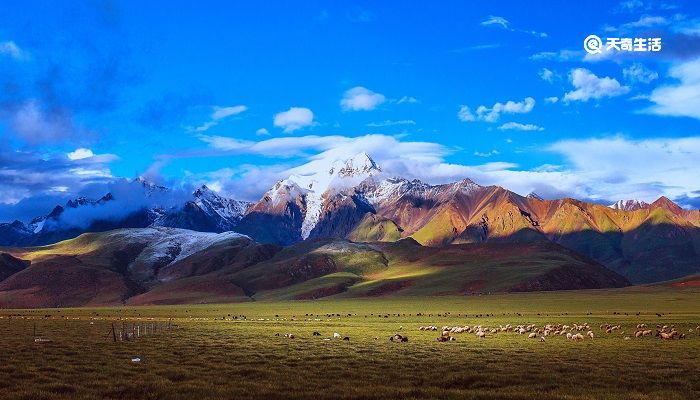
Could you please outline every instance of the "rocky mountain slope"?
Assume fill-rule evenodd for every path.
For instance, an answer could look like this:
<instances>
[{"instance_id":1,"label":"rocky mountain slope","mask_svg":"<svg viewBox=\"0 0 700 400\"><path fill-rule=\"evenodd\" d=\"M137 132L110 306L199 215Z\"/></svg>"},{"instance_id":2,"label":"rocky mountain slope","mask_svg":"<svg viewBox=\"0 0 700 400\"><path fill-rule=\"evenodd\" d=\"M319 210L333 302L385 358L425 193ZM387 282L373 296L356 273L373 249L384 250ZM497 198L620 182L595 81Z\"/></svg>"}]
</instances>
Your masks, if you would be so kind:
<instances>
[{"instance_id":1,"label":"rocky mountain slope","mask_svg":"<svg viewBox=\"0 0 700 400\"><path fill-rule=\"evenodd\" d=\"M331 296L348 297L390 296L452 295L510 291L556 290L619 287L628 285L627 280L591 259L552 243L507 243L451 245L439 248L424 247L411 238L389 243L356 243L340 239L312 239L287 247L259 244L247 237L236 233L200 233L172 228L155 227L123 229L99 233L87 233L76 238L48 246L33 248L0 248L0 308L88 306L130 304L170 304L250 301L257 299L308 299Z\"/></svg>"},{"instance_id":2,"label":"rocky mountain slope","mask_svg":"<svg viewBox=\"0 0 700 400\"><path fill-rule=\"evenodd\" d=\"M256 202L252 204L223 197L204 186L184 197L175 196L175 192L140 179L132 182L129 190L108 194L97 200L81 198L56 208L49 214L25 224L17 221L0 225L0 245L14 246L47 244L88 232L96 232L125 227L174 227L206 232L235 231L246 235L258 242L285 246L319 238L342 238L360 242L390 241L411 238L426 246L443 246L451 244L509 242L523 243L552 242L594 259L636 283L662 281L700 272L700 211L683 209L664 196L651 203L634 200L622 200L608 206L567 198L546 201L533 192L525 197L498 186L482 186L468 179L437 185L387 175L368 154L361 153L346 160L339 160L304 174L296 174L278 182ZM118 213L123 208L131 211Z\"/></svg>"}]
</instances>

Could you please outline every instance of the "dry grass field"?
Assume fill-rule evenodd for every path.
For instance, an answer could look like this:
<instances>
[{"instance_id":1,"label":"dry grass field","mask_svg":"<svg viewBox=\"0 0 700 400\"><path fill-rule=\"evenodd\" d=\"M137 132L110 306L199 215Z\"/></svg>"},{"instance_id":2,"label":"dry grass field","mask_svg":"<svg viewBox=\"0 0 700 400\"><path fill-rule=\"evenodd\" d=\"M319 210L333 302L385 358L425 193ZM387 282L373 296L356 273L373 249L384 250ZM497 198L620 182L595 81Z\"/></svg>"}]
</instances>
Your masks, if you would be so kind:
<instances>
[{"instance_id":1,"label":"dry grass field","mask_svg":"<svg viewBox=\"0 0 700 400\"><path fill-rule=\"evenodd\" d=\"M687 399L700 398L700 289L650 288L456 297L259 302L240 304L111 308L0 310L0 397L4 399L238 399L242 398L377 399L407 398L412 399ZM465 325L490 327L555 324L589 323L595 336L575 343L562 335L548 336L542 341L512 332L487 333L483 339L471 333L454 334L455 342L438 343L439 332L417 330L422 325ZM172 317L172 327L131 340L112 342L111 326L160 323L162 328ZM633 333L640 322L651 327L672 325L687 336L681 340L662 340L654 335L638 338ZM388 340L395 332L410 337L408 342L398 343ZM609 334L599 328L602 323L622 326ZM351 340L333 339L334 332ZM51 342L34 342L38 336ZM285 333L294 334L294 339L284 338Z\"/></svg>"}]
</instances>

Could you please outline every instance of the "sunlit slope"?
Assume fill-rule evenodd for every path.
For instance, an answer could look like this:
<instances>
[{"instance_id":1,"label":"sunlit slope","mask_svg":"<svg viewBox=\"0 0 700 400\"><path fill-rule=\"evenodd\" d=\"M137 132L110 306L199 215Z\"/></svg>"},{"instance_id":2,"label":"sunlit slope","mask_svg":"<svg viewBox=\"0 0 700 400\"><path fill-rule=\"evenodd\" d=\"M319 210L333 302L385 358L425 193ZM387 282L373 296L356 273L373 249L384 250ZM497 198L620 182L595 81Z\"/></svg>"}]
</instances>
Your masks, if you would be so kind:
<instances>
[{"instance_id":1,"label":"sunlit slope","mask_svg":"<svg viewBox=\"0 0 700 400\"><path fill-rule=\"evenodd\" d=\"M650 282L675 278L700 271L700 212L684 210L664 197L645 207L632 211L627 211L573 199L544 200L533 197L524 197L496 186L479 186L466 181L453 184L429 187L381 202L372 218L365 217L356 230L363 232L372 232L393 223L400 229L399 233L402 238L410 237L427 246L442 246L455 243L510 242L528 242L551 241L593 258L627 277L634 282ZM390 238L374 235L379 240L389 242ZM364 236L355 234L349 238L362 240Z\"/></svg>"},{"instance_id":2,"label":"sunlit slope","mask_svg":"<svg viewBox=\"0 0 700 400\"><path fill-rule=\"evenodd\" d=\"M268 299L310 299L333 296L345 297L470 294L500 291L527 291L619 287L628 284L625 279L592 260L552 243L484 243L426 247L411 239L403 239L396 242L357 243L341 239L316 239L285 247L259 244L246 237L235 234L205 234L170 228L125 229L86 235L50 246L26 249L10 250L12 265L19 269L0 282L0 307L40 307L124 304L181 304L246 301Z\"/></svg>"}]
</instances>

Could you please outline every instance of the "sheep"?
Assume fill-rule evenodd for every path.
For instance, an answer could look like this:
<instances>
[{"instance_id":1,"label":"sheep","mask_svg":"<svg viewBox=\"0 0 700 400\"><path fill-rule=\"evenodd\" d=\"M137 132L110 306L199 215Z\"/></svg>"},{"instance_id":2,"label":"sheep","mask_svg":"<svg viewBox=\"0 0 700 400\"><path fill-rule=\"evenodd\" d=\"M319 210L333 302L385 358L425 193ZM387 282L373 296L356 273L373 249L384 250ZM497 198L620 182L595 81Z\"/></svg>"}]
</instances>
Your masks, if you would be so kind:
<instances>
[{"instance_id":1,"label":"sheep","mask_svg":"<svg viewBox=\"0 0 700 400\"><path fill-rule=\"evenodd\" d=\"M545 342L545 337L543 336L540 337L540 342Z\"/></svg>"},{"instance_id":2,"label":"sheep","mask_svg":"<svg viewBox=\"0 0 700 400\"><path fill-rule=\"evenodd\" d=\"M478 338L484 338L486 335L487 334L483 331L479 331L475 333Z\"/></svg>"},{"instance_id":3,"label":"sheep","mask_svg":"<svg viewBox=\"0 0 700 400\"><path fill-rule=\"evenodd\" d=\"M335 332L334 331L333 338L337 339L341 338L341 335L339 333Z\"/></svg>"},{"instance_id":4,"label":"sheep","mask_svg":"<svg viewBox=\"0 0 700 400\"><path fill-rule=\"evenodd\" d=\"M593 331L588 331L587 334L592 340L594 338L594 334Z\"/></svg>"},{"instance_id":5,"label":"sheep","mask_svg":"<svg viewBox=\"0 0 700 400\"><path fill-rule=\"evenodd\" d=\"M579 333L576 334L572 336L572 340L576 341L580 341L584 340L584 336Z\"/></svg>"},{"instance_id":6,"label":"sheep","mask_svg":"<svg viewBox=\"0 0 700 400\"><path fill-rule=\"evenodd\" d=\"M390 336L389 340L393 342L395 341L398 342L408 342L408 338L407 336L403 336L399 334L394 334L396 335Z\"/></svg>"},{"instance_id":7,"label":"sheep","mask_svg":"<svg viewBox=\"0 0 700 400\"><path fill-rule=\"evenodd\" d=\"M531 332L528 336L529 339L535 339L537 336L537 334L533 332L532 334Z\"/></svg>"},{"instance_id":8,"label":"sheep","mask_svg":"<svg viewBox=\"0 0 700 400\"><path fill-rule=\"evenodd\" d=\"M572 339L573 335L571 333L567 333L566 336L567 339L570 340Z\"/></svg>"},{"instance_id":9,"label":"sheep","mask_svg":"<svg viewBox=\"0 0 700 400\"><path fill-rule=\"evenodd\" d=\"M350 338L347 336L342 339L344 341L350 341Z\"/></svg>"},{"instance_id":10,"label":"sheep","mask_svg":"<svg viewBox=\"0 0 700 400\"><path fill-rule=\"evenodd\" d=\"M321 336L321 334L319 332L315 331L312 333L312 336Z\"/></svg>"}]
</instances>

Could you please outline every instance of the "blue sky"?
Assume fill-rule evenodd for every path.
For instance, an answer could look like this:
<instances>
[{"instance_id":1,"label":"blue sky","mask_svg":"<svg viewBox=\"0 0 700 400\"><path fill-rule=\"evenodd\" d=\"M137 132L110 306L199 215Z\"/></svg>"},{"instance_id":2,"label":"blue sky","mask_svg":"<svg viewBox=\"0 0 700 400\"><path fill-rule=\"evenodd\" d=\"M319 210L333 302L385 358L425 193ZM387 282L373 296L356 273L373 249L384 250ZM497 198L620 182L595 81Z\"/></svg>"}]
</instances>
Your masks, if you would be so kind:
<instances>
[{"instance_id":1,"label":"blue sky","mask_svg":"<svg viewBox=\"0 0 700 400\"><path fill-rule=\"evenodd\" d=\"M570 196L604 203L626 197L650 201L665 194L687 207L700 207L700 186L696 177L700 162L700 7L697 3L632 0L619 2L541 2L534 6L519 1L481 2L178 2L12 2L4 5L0 20L0 220L27 219L78 195L99 196L117 181L142 175L170 186L187 188L205 183L231 197L254 201L279 178L366 150L387 173L438 183L469 177L481 184L498 184L522 194L534 191L546 198ZM660 52L607 52L593 56L585 53L582 40L590 34L607 37L661 37Z\"/></svg>"}]
</instances>

